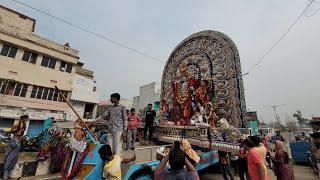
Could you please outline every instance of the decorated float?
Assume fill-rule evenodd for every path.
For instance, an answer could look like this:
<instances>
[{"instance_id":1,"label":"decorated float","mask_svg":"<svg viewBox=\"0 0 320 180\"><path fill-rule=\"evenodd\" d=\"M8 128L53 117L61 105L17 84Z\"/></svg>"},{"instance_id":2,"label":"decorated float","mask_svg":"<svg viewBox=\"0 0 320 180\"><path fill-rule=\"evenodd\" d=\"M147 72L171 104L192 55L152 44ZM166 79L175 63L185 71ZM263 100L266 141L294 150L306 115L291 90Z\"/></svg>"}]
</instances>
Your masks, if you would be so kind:
<instances>
[{"instance_id":1,"label":"decorated float","mask_svg":"<svg viewBox=\"0 0 320 180\"><path fill-rule=\"evenodd\" d=\"M239 55L236 46L230 38L220 32L208 30L196 33L183 40L173 51L169 57L164 69L162 79L160 112L161 116L160 123L155 129L155 136L159 142L171 142L183 139L187 139L192 145L202 148L223 150L224 151L237 151L239 148L237 141L241 134L236 127L246 127L246 107L243 86Z\"/></svg>"}]
</instances>

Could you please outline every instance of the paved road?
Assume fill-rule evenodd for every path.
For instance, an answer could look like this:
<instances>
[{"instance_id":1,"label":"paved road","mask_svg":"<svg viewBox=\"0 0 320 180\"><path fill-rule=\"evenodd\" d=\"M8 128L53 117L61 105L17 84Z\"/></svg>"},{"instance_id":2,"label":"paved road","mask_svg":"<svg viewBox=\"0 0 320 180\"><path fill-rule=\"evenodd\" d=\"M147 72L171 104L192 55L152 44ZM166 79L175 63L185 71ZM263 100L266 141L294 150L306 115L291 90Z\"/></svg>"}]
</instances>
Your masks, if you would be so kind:
<instances>
[{"instance_id":1,"label":"paved road","mask_svg":"<svg viewBox=\"0 0 320 180\"><path fill-rule=\"evenodd\" d=\"M319 180L319 178L315 176L311 168L307 166L297 165L294 166L295 179L298 180ZM222 175L212 169L207 169L199 173L200 177L201 180L204 180L223 179ZM276 180L276 176L274 176L274 174L269 168L268 174L269 180ZM239 180L239 177L236 177L235 180ZM214 168L217 169L219 168Z\"/></svg>"}]
</instances>

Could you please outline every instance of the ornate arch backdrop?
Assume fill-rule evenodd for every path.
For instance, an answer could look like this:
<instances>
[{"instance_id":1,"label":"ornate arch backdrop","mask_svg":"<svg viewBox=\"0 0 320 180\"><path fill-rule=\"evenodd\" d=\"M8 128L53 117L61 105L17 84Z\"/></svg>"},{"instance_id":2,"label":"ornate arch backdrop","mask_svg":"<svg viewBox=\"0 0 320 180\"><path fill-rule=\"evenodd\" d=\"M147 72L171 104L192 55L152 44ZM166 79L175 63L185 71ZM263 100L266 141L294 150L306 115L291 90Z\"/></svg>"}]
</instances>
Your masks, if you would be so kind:
<instances>
[{"instance_id":1,"label":"ornate arch backdrop","mask_svg":"<svg viewBox=\"0 0 320 180\"><path fill-rule=\"evenodd\" d=\"M165 66L162 77L161 97L162 103L166 105L171 115L171 119L176 122L180 119L186 119L191 118L194 114L195 109L202 111L201 107L208 107L204 104L209 102L215 107L214 111L219 118L225 118L233 125L237 127L246 127L246 107L241 70L239 53L233 41L227 36L220 32L210 30L206 30L193 34L185 39L173 50Z\"/></svg>"}]
</instances>

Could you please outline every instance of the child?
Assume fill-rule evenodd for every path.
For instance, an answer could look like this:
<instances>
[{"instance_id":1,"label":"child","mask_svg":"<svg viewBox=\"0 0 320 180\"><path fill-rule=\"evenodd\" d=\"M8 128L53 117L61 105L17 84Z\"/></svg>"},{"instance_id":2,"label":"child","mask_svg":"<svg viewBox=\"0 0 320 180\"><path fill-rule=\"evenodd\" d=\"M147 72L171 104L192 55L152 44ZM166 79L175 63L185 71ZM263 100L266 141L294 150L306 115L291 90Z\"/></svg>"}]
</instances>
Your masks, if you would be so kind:
<instances>
[{"instance_id":1,"label":"child","mask_svg":"<svg viewBox=\"0 0 320 180\"><path fill-rule=\"evenodd\" d=\"M98 152L100 156L100 157L105 163L104 167L103 168L103 178L108 179L112 179L121 180L121 163L130 163L131 161L135 161L135 155L133 158L127 159L123 159L118 155L114 155L111 149L110 145L103 145L99 150Z\"/></svg>"},{"instance_id":2,"label":"child","mask_svg":"<svg viewBox=\"0 0 320 180\"><path fill-rule=\"evenodd\" d=\"M127 148L133 150L134 150L135 141L136 139L137 129L141 121L139 117L135 114L135 110L133 107L130 111L130 115L128 117L128 126L127 143Z\"/></svg>"}]
</instances>

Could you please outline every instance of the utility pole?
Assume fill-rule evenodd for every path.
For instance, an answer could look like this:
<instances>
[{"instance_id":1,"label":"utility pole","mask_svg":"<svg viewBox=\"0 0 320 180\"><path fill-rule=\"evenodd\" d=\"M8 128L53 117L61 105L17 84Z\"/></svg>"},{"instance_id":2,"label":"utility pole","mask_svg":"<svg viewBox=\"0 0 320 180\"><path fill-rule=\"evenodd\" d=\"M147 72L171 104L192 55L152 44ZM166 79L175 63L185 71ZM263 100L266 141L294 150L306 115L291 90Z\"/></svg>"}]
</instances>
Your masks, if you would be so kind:
<instances>
[{"instance_id":1,"label":"utility pole","mask_svg":"<svg viewBox=\"0 0 320 180\"><path fill-rule=\"evenodd\" d=\"M276 128L278 128L279 130L281 123L280 117L278 113L277 108L281 106L286 106L286 104L279 104L281 105L277 105L265 106L264 107L272 108L274 112L276 123ZM272 123L273 125L273 120Z\"/></svg>"}]
</instances>

